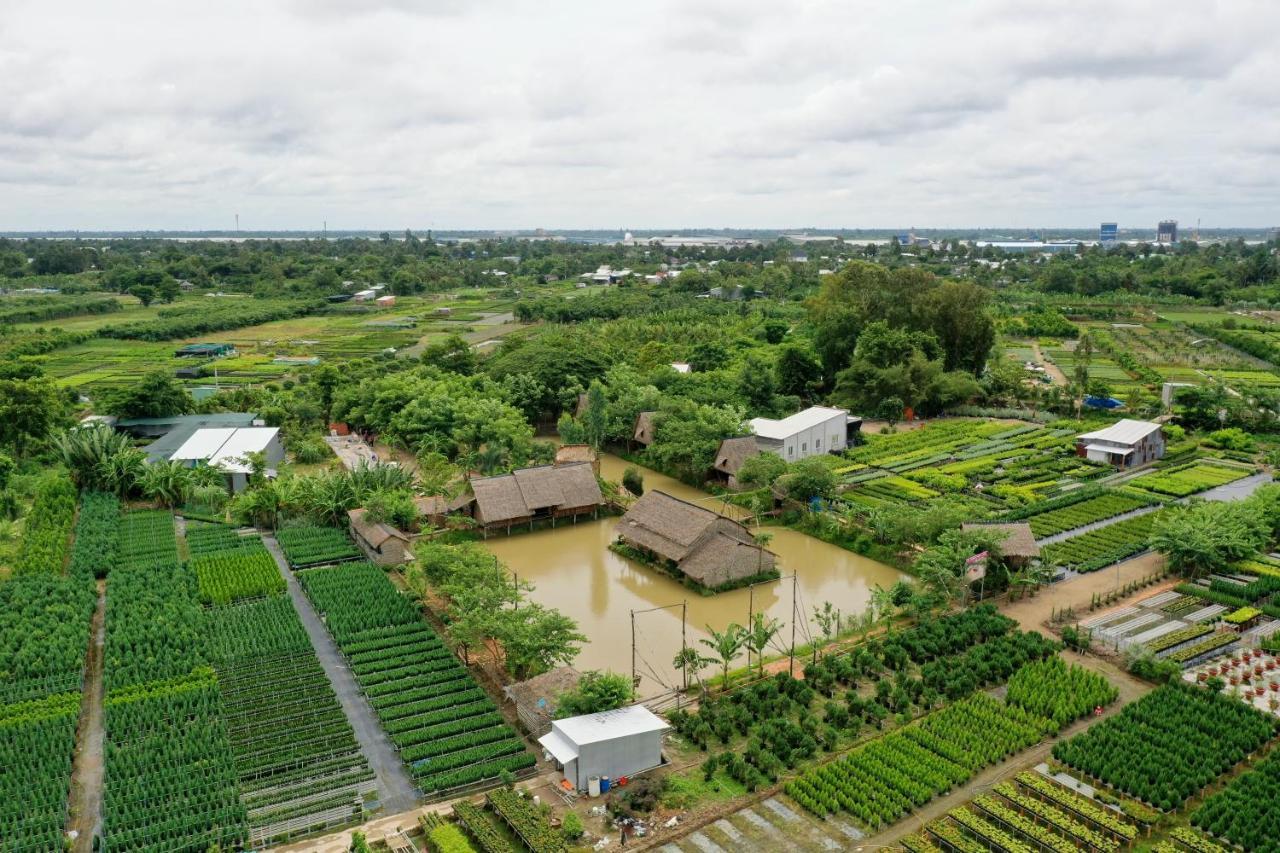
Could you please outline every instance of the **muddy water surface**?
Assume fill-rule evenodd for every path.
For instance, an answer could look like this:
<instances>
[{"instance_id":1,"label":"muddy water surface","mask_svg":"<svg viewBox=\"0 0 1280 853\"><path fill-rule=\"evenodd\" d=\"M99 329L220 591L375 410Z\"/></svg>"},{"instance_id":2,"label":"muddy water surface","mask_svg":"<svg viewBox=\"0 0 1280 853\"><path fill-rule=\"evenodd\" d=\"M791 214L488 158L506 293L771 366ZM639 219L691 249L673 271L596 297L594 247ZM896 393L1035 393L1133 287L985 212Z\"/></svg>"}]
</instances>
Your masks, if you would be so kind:
<instances>
[{"instance_id":1,"label":"muddy water surface","mask_svg":"<svg viewBox=\"0 0 1280 853\"><path fill-rule=\"evenodd\" d=\"M710 656L711 652L697 642L707 636L705 625L721 630L731 622L746 624L750 607L765 611L786 623L779 641L784 649L790 642L793 584L790 578L711 596L701 596L666 575L609 551L618 518L582 521L532 533L492 537L484 544L522 579L535 585L532 599L557 608L578 621L582 633L589 637L574 665L580 670L607 669L630 674L632 664L631 613L674 604L673 608L636 615L636 668L642 677L641 696L649 696L677 683L680 675L670 664L681 645L681 602L688 602L687 641ZM779 567L784 576L795 574L798 607L811 632L816 631L810 618L814 606L829 600L845 614L862 612L875 585L889 586L903 576L898 570L787 528L765 528L774 537L768 547L780 556ZM642 469L647 490L658 489L728 514L734 512L712 496L653 471ZM601 474L617 482L628 463L616 456L603 456ZM797 629L798 642L806 638L803 626Z\"/></svg>"}]
</instances>

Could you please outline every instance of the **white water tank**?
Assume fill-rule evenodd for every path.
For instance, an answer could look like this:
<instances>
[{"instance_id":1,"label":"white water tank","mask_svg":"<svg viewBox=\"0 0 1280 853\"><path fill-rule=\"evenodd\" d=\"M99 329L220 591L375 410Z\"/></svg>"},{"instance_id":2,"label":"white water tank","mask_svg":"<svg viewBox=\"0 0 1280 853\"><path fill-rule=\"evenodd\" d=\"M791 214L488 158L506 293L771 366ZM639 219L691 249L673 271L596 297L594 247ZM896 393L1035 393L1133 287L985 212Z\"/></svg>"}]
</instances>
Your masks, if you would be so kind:
<instances>
[{"instance_id":1,"label":"white water tank","mask_svg":"<svg viewBox=\"0 0 1280 853\"><path fill-rule=\"evenodd\" d=\"M595 798L600 796L600 778L597 776L590 776L588 782L588 793L590 797Z\"/></svg>"}]
</instances>

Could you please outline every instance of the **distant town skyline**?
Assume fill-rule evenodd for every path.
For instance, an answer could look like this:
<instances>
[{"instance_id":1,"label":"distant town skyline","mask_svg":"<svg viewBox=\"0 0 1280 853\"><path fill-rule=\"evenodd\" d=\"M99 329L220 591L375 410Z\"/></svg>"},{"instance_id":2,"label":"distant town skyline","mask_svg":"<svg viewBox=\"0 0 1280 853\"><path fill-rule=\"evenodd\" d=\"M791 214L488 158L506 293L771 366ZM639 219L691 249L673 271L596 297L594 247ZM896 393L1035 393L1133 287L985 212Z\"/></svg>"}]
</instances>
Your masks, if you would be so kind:
<instances>
[{"instance_id":1,"label":"distant town skyline","mask_svg":"<svg viewBox=\"0 0 1280 853\"><path fill-rule=\"evenodd\" d=\"M800 228L1097 229L1102 221L1145 230L1175 218L1183 240L1196 228L1270 228L1280 219L1280 47L1280 7L1262 0L1232 0L1183 8L1163 2L1085 2L1027 11L1012 0L889 4L725 2L721 0L533 5L501 0L288 0L189 6L132 0L110 4L5 0L0 33L0 232L60 230L235 230L309 230L415 230Z\"/></svg>"}]
</instances>

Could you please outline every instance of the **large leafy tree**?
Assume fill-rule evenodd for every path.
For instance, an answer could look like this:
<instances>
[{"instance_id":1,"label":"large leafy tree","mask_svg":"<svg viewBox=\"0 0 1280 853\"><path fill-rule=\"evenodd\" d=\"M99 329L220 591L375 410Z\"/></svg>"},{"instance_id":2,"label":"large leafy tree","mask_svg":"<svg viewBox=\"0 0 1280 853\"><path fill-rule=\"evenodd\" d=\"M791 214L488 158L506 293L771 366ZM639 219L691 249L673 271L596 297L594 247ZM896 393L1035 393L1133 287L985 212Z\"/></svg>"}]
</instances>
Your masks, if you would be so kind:
<instances>
[{"instance_id":1,"label":"large leafy tree","mask_svg":"<svg viewBox=\"0 0 1280 853\"><path fill-rule=\"evenodd\" d=\"M1271 529L1259 505L1250 501L1231 503L1210 501L1169 509L1157 520L1151 535L1151 547L1165 555L1174 570L1192 577L1200 577L1224 568L1230 563L1250 556L1267 543Z\"/></svg>"},{"instance_id":2,"label":"large leafy tree","mask_svg":"<svg viewBox=\"0 0 1280 853\"><path fill-rule=\"evenodd\" d=\"M42 442L55 430L70 423L71 411L66 395L58 389L51 379L38 375L30 378L0 379L0 446L8 446L19 458L35 443Z\"/></svg>"},{"instance_id":3,"label":"large leafy tree","mask_svg":"<svg viewBox=\"0 0 1280 853\"><path fill-rule=\"evenodd\" d=\"M102 407L104 411L122 418L145 418L164 417L189 413L193 408L193 399L176 380L163 371L155 371L147 374L137 383L107 395Z\"/></svg>"},{"instance_id":4,"label":"large leafy tree","mask_svg":"<svg viewBox=\"0 0 1280 853\"><path fill-rule=\"evenodd\" d=\"M584 673L576 686L558 697L557 706L557 717L561 718L601 712L619 708L631 702L634 696L631 680L627 676L612 672L604 672L592 670Z\"/></svg>"}]
</instances>

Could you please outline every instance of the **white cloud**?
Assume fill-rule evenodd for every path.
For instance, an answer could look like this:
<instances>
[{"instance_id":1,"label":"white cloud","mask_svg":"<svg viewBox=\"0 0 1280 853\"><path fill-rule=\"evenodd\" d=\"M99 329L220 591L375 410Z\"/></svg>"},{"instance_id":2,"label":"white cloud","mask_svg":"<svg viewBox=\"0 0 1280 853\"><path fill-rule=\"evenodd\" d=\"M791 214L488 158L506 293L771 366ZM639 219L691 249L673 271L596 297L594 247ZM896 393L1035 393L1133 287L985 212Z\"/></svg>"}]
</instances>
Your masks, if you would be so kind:
<instances>
[{"instance_id":1,"label":"white cloud","mask_svg":"<svg viewBox=\"0 0 1280 853\"><path fill-rule=\"evenodd\" d=\"M1090 224L1104 218L1145 225L1164 215L1218 226L1280 222L1279 6L1265 0L1218 0L1189 12L1162 0L1079 2L1030 10L1019 0L855 4L833 0L665 0L631 3L379 0L175 3L0 0L0 229L228 227L237 211L249 227L422 228L761 226L920 226Z\"/></svg>"}]
</instances>

